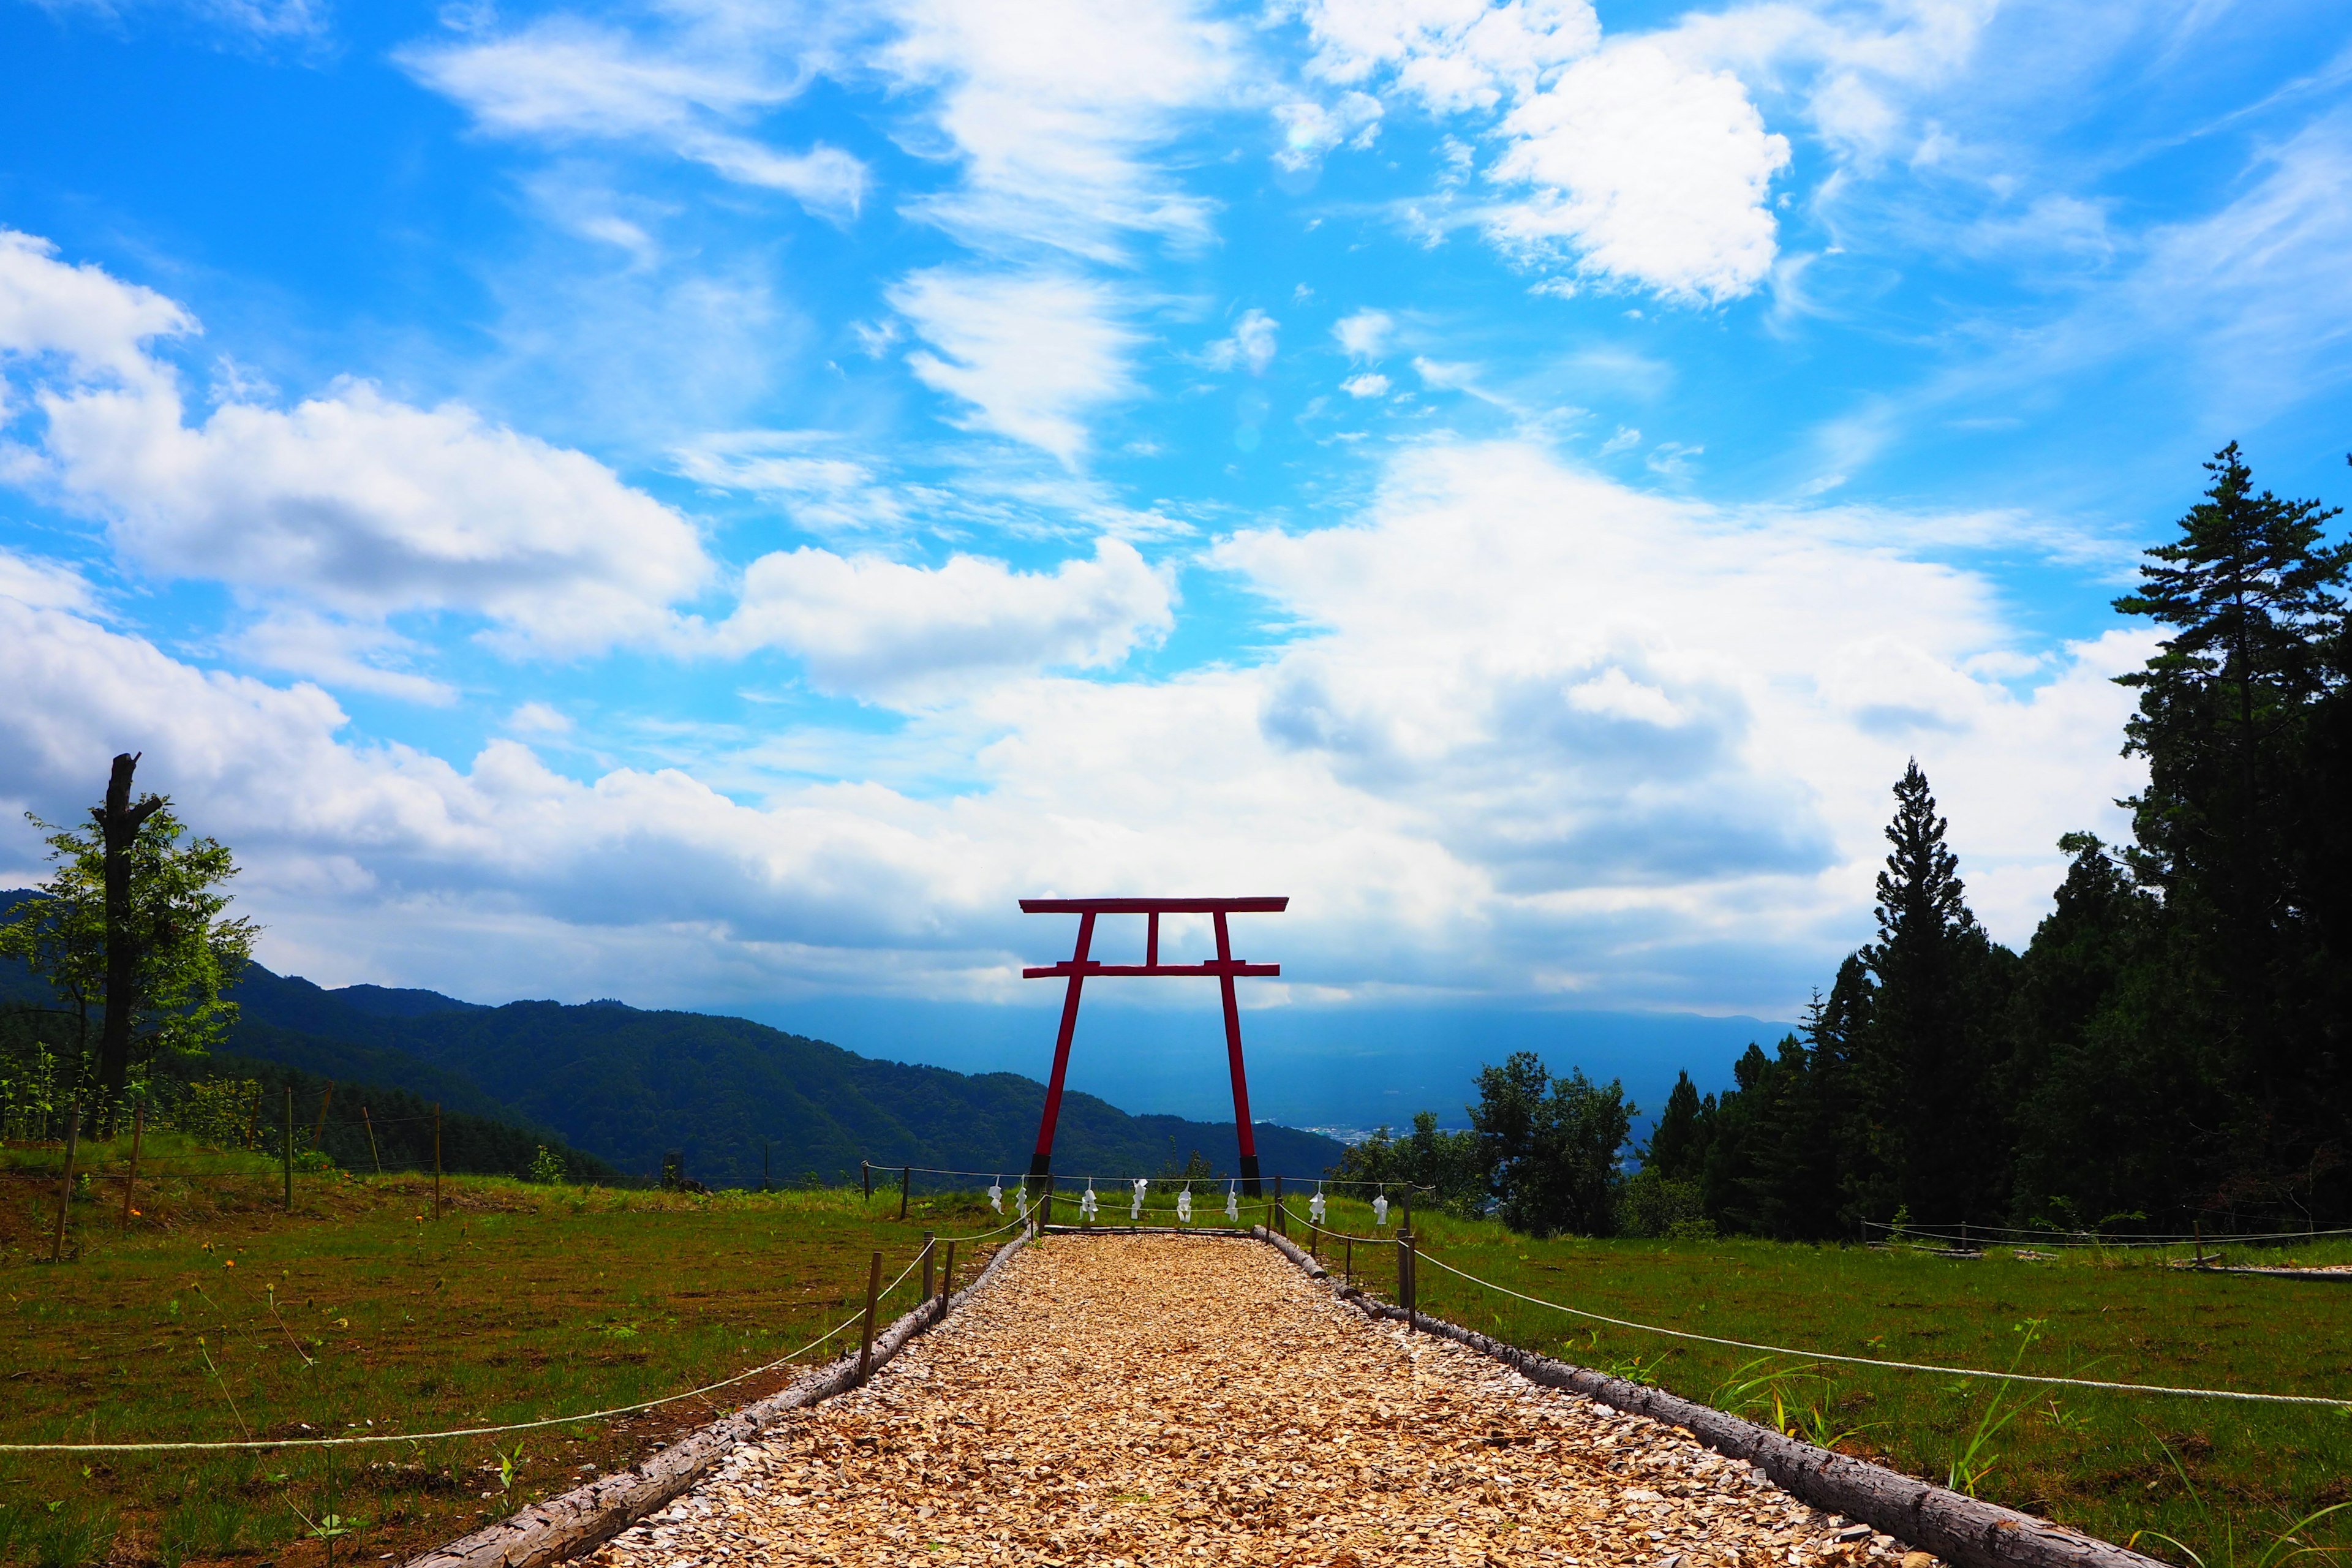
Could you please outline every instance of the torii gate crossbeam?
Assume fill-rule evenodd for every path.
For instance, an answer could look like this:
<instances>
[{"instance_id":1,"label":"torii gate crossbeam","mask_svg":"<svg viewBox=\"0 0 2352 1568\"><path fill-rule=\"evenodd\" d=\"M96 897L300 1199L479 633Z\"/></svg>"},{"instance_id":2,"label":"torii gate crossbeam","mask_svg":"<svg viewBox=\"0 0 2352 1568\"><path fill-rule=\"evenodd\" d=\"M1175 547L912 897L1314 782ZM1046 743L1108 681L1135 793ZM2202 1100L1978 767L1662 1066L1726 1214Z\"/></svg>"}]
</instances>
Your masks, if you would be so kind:
<instances>
[{"instance_id":1,"label":"torii gate crossbeam","mask_svg":"<svg viewBox=\"0 0 2352 1568\"><path fill-rule=\"evenodd\" d=\"M1239 1148L1240 1173L1247 1196L1260 1196L1260 1166L1249 1112L1234 978L1279 976L1279 964L1245 963L1234 957L1227 917L1236 913L1281 912L1286 909L1287 897L1173 899L1131 898L1020 900L1024 913L1076 913L1080 919L1073 957L1061 963L1024 969L1024 978L1066 977L1067 985L1030 1179L1035 1184L1050 1179L1052 1150L1084 981L1089 976L1217 977L1220 981ZM1216 937L1217 958L1192 965L1160 964L1158 957L1161 914L1211 914ZM1147 919L1145 961L1141 965L1106 964L1089 958L1097 917L1105 914L1143 914Z\"/></svg>"}]
</instances>

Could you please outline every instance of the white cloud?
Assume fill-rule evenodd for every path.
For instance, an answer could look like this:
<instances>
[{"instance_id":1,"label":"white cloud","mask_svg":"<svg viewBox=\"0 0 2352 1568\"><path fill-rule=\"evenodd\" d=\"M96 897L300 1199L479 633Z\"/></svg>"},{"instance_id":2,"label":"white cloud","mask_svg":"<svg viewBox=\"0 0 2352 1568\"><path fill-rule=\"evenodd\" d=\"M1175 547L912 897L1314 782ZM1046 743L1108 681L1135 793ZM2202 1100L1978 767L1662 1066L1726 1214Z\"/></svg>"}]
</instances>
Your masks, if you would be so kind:
<instances>
[{"instance_id":1,"label":"white cloud","mask_svg":"<svg viewBox=\"0 0 2352 1568\"><path fill-rule=\"evenodd\" d=\"M1790 158L1786 140L1768 132L1740 81L1727 72L1702 73L1681 68L1661 48L1636 43L1615 46L1570 67L1551 86L1516 107L1502 121L1510 143L1487 174L1497 183L1532 187L1529 198L1491 211L1486 219L1488 233L1507 248L1538 252L1558 246L1585 272L1682 297L1720 301L1750 291L1769 275L1776 251L1775 224L1765 204L1771 177Z\"/></svg>"},{"instance_id":2,"label":"white cloud","mask_svg":"<svg viewBox=\"0 0 2352 1568\"><path fill-rule=\"evenodd\" d=\"M1333 336L1341 348L1350 358L1361 361L1375 361L1384 356L1395 323L1387 312L1367 309L1356 311L1341 319L1333 327Z\"/></svg>"},{"instance_id":3,"label":"white cloud","mask_svg":"<svg viewBox=\"0 0 2352 1568\"><path fill-rule=\"evenodd\" d=\"M1849 516L1748 517L1643 495L1557 466L1523 447L1433 447L1402 458L1363 522L1302 534L1244 531L1221 545L1214 558L1318 631L1292 645L1266 673L1265 728L1280 744L1325 760L1339 783L1405 805L1422 833L1491 877L1500 894L1567 916L1601 911L1691 943L1733 934L1760 900L1794 927L1835 917L1866 897L1885 788L1915 750L1941 790L1974 865L1998 872L2001 893L1980 907L2005 937L2022 939L2055 870L2054 837L2072 825L2113 826L2111 800L2133 788L2134 765L2112 756L2127 695L2100 686L2147 643L2129 634L2072 651L2041 687L2021 694L1970 671L2011 639L1982 581L1872 545Z\"/></svg>"},{"instance_id":4,"label":"white cloud","mask_svg":"<svg viewBox=\"0 0 2352 1568\"><path fill-rule=\"evenodd\" d=\"M570 717L544 701L531 700L519 705L507 719L507 728L516 732L560 735L571 732L575 726Z\"/></svg>"},{"instance_id":5,"label":"white cloud","mask_svg":"<svg viewBox=\"0 0 2352 1568\"><path fill-rule=\"evenodd\" d=\"M1334 81L1377 86L1444 117L1476 116L1501 148L1486 178L1528 195L1475 211L1475 219L1497 247L1527 261L1565 261L1582 273L1683 299L1718 301L1750 291L1770 272L1776 229L1766 202L1770 177L1789 160L1786 141L1768 132L1738 75L1692 59L1697 47L1671 48L1635 36L1603 47L1598 17L1586 0L1387 0L1372 5L1313 2L1304 13L1318 49L1312 68Z\"/></svg>"},{"instance_id":6,"label":"white cloud","mask_svg":"<svg viewBox=\"0 0 2352 1568\"><path fill-rule=\"evenodd\" d=\"M59 355L75 379L111 376L128 382L147 382L157 373L144 348L152 339L189 334L198 330L193 317L179 304L151 289L116 280L95 264L68 265L54 260L58 247L45 238L0 228L0 368L19 356Z\"/></svg>"},{"instance_id":7,"label":"white cloud","mask_svg":"<svg viewBox=\"0 0 2352 1568\"><path fill-rule=\"evenodd\" d=\"M980 0L901 0L894 11L900 29L878 58L904 89L930 95L929 119L962 171L957 188L915 202L914 208L980 250L1033 259L1042 248L1108 262L1124 259L1125 235L1144 234L1194 244L1207 240L1212 207L1156 163L1153 155L1185 128L1192 113L1234 102L1243 68L1242 37L1233 25L1210 18L1190 0L1142 0L1108 9L1079 0L1037 0L1010 7Z\"/></svg>"},{"instance_id":8,"label":"white cloud","mask_svg":"<svg viewBox=\"0 0 2352 1568\"><path fill-rule=\"evenodd\" d=\"M238 652L256 665L312 678L339 689L369 691L403 700L446 707L455 702L458 693L451 685L397 668L416 653L415 645L381 624L333 620L301 609L279 607L233 639Z\"/></svg>"},{"instance_id":9,"label":"white cloud","mask_svg":"<svg viewBox=\"0 0 2352 1568\"><path fill-rule=\"evenodd\" d=\"M1231 369L1238 365L1246 367L1253 375L1262 374L1276 356L1279 322L1261 310L1252 309L1244 314L1231 335L1212 344L1205 354L1205 363L1213 369Z\"/></svg>"},{"instance_id":10,"label":"white cloud","mask_svg":"<svg viewBox=\"0 0 2352 1568\"><path fill-rule=\"evenodd\" d=\"M992 663L993 679L932 690L898 732L832 737L803 727L687 769L615 768L587 783L560 777L514 741L494 742L465 766L341 737L344 715L323 692L206 673L80 616L0 596L0 660L13 684L0 712L0 799L58 813L86 800L114 750L145 750L142 776L240 850L249 908L278 925L266 958L502 995L535 988L607 995L615 964L646 977L633 995L695 1004L830 988L1002 995L1021 942L1014 895L1107 886L1255 885L1294 894L1282 957L1296 981L1379 994L1573 994L1589 1004L1693 1005L1782 1016L1863 935L1890 783L1916 752L1937 784L1979 910L2004 939L2022 940L2057 877L2056 834L2112 825L2135 768L2114 752L2128 696L2106 679L2148 651L2141 633L2047 649L2017 634L1985 580L1905 552L1911 519L1716 509L1641 494L1509 443L1419 447L1396 460L1376 501L1342 527L1232 536L1213 559L1300 627L1262 661L1158 679L1061 679L1025 673L1045 663L1105 668L1168 626L1169 584L1114 541L1047 574L971 558L932 570L807 550L768 556L750 574L742 614L708 635L792 649L833 688L906 701L932 679ZM806 779L936 774L944 755L962 769L951 789ZM336 936L364 933L364 958L333 955ZM825 748L856 745L866 766L851 770Z\"/></svg>"},{"instance_id":11,"label":"white cloud","mask_svg":"<svg viewBox=\"0 0 2352 1568\"><path fill-rule=\"evenodd\" d=\"M0 595L33 607L69 609L91 614L96 606L88 583L78 571L63 563L30 557L0 548Z\"/></svg>"},{"instance_id":12,"label":"white cloud","mask_svg":"<svg viewBox=\"0 0 2352 1568\"><path fill-rule=\"evenodd\" d=\"M69 374L46 376L37 359L28 374L43 424L37 448L16 453L11 474L104 520L117 549L146 568L167 575L222 581L265 596L289 595L344 616L373 619L404 611L451 609L488 616L509 641L552 652L586 651L658 634L668 625L668 605L699 588L710 568L692 525L589 458L491 424L458 404L425 410L391 400L365 383L344 383L287 411L233 400L190 424L172 367L145 354L145 339L195 329L184 310L148 290L55 260L40 244L19 237L0 248L0 360L62 353ZM313 670L356 668L331 661L311 635Z\"/></svg>"},{"instance_id":13,"label":"white cloud","mask_svg":"<svg viewBox=\"0 0 2352 1568\"><path fill-rule=\"evenodd\" d=\"M1388 76L1398 89L1437 114L1492 109L1507 98L1525 97L1550 71L1591 51L1600 42L1600 22L1588 0L1517 0L1493 6L1485 0L1310 0L1304 14L1318 49L1310 68L1329 80L1353 85Z\"/></svg>"},{"instance_id":14,"label":"white cloud","mask_svg":"<svg viewBox=\"0 0 2352 1568\"><path fill-rule=\"evenodd\" d=\"M1381 127L1382 110L1378 99L1361 92L1348 92L1330 105L1309 100L1277 104L1272 111L1280 133L1280 144L1274 157L1277 167L1294 173L1313 169L1330 152L1343 145L1360 150L1372 145Z\"/></svg>"},{"instance_id":15,"label":"white cloud","mask_svg":"<svg viewBox=\"0 0 2352 1568\"><path fill-rule=\"evenodd\" d=\"M971 405L969 424L1026 442L1073 466L1087 442L1084 416L1132 390L1128 354L1140 337L1121 320L1119 301L1107 285L1068 274L1023 274L939 268L909 275L889 291L889 301L939 353L917 351L908 362L927 385Z\"/></svg>"},{"instance_id":16,"label":"white cloud","mask_svg":"<svg viewBox=\"0 0 2352 1568\"><path fill-rule=\"evenodd\" d=\"M908 521L908 507L897 492L880 482L869 463L841 453L840 437L820 430L767 431L713 432L673 454L680 472L700 483L719 489L748 491L783 503L796 525L816 531L895 528Z\"/></svg>"},{"instance_id":17,"label":"white cloud","mask_svg":"<svg viewBox=\"0 0 2352 1568\"><path fill-rule=\"evenodd\" d=\"M1003 563L958 554L938 569L912 566L873 555L847 558L812 547L763 556L747 570L740 605L713 634L716 645L735 655L758 647L779 647L802 658L816 685L828 691L900 702L926 702L1048 666L1097 668L1118 665L1138 645L1164 636L1173 624L1173 584L1123 541L1098 539L1093 559L1068 559L1051 574L1015 572Z\"/></svg>"},{"instance_id":18,"label":"white cloud","mask_svg":"<svg viewBox=\"0 0 2352 1568\"><path fill-rule=\"evenodd\" d=\"M801 151L779 150L740 132L740 127L798 96L825 57L828 37L814 14L775 13L764 26L720 7L683 15L684 26L639 35L561 14L493 37L463 37L405 47L394 58L419 81L466 107L486 132L559 143L588 140L641 140L707 166L731 182L784 191L814 211L843 216L856 212L869 177L862 160L822 142Z\"/></svg>"},{"instance_id":19,"label":"white cloud","mask_svg":"<svg viewBox=\"0 0 2352 1568\"><path fill-rule=\"evenodd\" d=\"M588 651L657 635L667 624L668 605L699 588L710 567L693 528L674 511L625 485L596 460L490 424L460 405L426 410L394 402L365 384L347 384L287 411L230 403L196 426L186 423L175 391L42 393L52 479L60 496L105 518L119 548L153 571L301 596L347 615L378 616L410 610L454 609L487 616L517 643L556 653Z\"/></svg>"},{"instance_id":20,"label":"white cloud","mask_svg":"<svg viewBox=\"0 0 2352 1568\"><path fill-rule=\"evenodd\" d=\"M1350 377L1339 383L1341 390L1353 397L1361 399L1383 396L1390 389L1391 384L1386 375L1368 373Z\"/></svg>"}]
</instances>

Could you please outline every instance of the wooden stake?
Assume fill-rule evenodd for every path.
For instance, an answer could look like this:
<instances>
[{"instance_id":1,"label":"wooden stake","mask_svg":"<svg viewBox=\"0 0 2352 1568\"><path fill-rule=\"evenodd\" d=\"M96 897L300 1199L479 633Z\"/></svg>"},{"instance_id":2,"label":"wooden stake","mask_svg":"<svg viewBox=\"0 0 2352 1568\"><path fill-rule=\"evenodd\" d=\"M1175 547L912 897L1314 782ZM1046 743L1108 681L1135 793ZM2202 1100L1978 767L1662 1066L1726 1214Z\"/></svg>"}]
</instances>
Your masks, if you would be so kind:
<instances>
[{"instance_id":1,"label":"wooden stake","mask_svg":"<svg viewBox=\"0 0 2352 1568\"><path fill-rule=\"evenodd\" d=\"M904 1221L908 1216L908 1203L910 1194L911 1166L902 1168L901 1200L898 1219Z\"/></svg>"},{"instance_id":2,"label":"wooden stake","mask_svg":"<svg viewBox=\"0 0 2352 1568\"><path fill-rule=\"evenodd\" d=\"M441 1107L437 1101L434 1106L434 1217L436 1222L442 1215L442 1159Z\"/></svg>"},{"instance_id":3,"label":"wooden stake","mask_svg":"<svg viewBox=\"0 0 2352 1568\"><path fill-rule=\"evenodd\" d=\"M122 1228L127 1229L131 1216L137 1169L143 1133L143 1101L134 1103L133 1145L124 1188L121 1225Z\"/></svg>"},{"instance_id":4,"label":"wooden stake","mask_svg":"<svg viewBox=\"0 0 2352 1568\"><path fill-rule=\"evenodd\" d=\"M1352 1237L1344 1243L1345 1249L1342 1274L1343 1283L1352 1284Z\"/></svg>"},{"instance_id":5,"label":"wooden stake","mask_svg":"<svg viewBox=\"0 0 2352 1568\"><path fill-rule=\"evenodd\" d=\"M366 1129L375 1174L380 1177L382 1173L380 1153L373 1131L368 1107L364 1103L362 1108L363 1123Z\"/></svg>"},{"instance_id":6,"label":"wooden stake","mask_svg":"<svg viewBox=\"0 0 2352 1568\"><path fill-rule=\"evenodd\" d=\"M1275 1178L1274 1205L1275 1226L1277 1233L1286 1237L1286 1215L1283 1200L1283 1178L1278 1175Z\"/></svg>"},{"instance_id":7,"label":"wooden stake","mask_svg":"<svg viewBox=\"0 0 2352 1568\"><path fill-rule=\"evenodd\" d=\"M289 1214L293 1206L293 1172L294 1097L293 1090L289 1085L284 1091L285 1122L282 1158L284 1187L284 1207Z\"/></svg>"},{"instance_id":8,"label":"wooden stake","mask_svg":"<svg viewBox=\"0 0 2352 1568\"><path fill-rule=\"evenodd\" d=\"M1417 1331L1417 1284L1414 1262L1414 1239L1409 1227L1400 1230L1398 1237L1399 1293L1402 1306L1405 1309L1409 1331Z\"/></svg>"},{"instance_id":9,"label":"wooden stake","mask_svg":"<svg viewBox=\"0 0 2352 1568\"><path fill-rule=\"evenodd\" d=\"M73 1169L78 1145L79 1104L69 1105L65 1165L59 1197L59 1205L52 1254L52 1264L61 1263L63 1242L67 1228L73 1178Z\"/></svg>"},{"instance_id":10,"label":"wooden stake","mask_svg":"<svg viewBox=\"0 0 2352 1568\"><path fill-rule=\"evenodd\" d=\"M939 1307L940 1314L944 1315L949 1299L954 1291L956 1242L950 1238L948 1244L939 1289Z\"/></svg>"},{"instance_id":11,"label":"wooden stake","mask_svg":"<svg viewBox=\"0 0 2352 1568\"><path fill-rule=\"evenodd\" d=\"M865 1199L870 1202L872 1188L872 1168L870 1163L862 1160L861 1163L864 1194Z\"/></svg>"},{"instance_id":12,"label":"wooden stake","mask_svg":"<svg viewBox=\"0 0 2352 1568\"><path fill-rule=\"evenodd\" d=\"M928 1300L935 1294L935 1233L927 1231L923 1233L922 1270L922 1288L924 1299Z\"/></svg>"},{"instance_id":13,"label":"wooden stake","mask_svg":"<svg viewBox=\"0 0 2352 1568\"><path fill-rule=\"evenodd\" d=\"M333 1085L331 1079L322 1091L321 1104L314 1131L314 1146L322 1146L324 1124L326 1121L333 1089Z\"/></svg>"},{"instance_id":14,"label":"wooden stake","mask_svg":"<svg viewBox=\"0 0 2352 1568\"><path fill-rule=\"evenodd\" d=\"M869 1375L877 1305L879 1292L883 1254L877 1251L871 1255L868 1281L861 1332L861 1341L856 1379L857 1384L863 1384Z\"/></svg>"}]
</instances>

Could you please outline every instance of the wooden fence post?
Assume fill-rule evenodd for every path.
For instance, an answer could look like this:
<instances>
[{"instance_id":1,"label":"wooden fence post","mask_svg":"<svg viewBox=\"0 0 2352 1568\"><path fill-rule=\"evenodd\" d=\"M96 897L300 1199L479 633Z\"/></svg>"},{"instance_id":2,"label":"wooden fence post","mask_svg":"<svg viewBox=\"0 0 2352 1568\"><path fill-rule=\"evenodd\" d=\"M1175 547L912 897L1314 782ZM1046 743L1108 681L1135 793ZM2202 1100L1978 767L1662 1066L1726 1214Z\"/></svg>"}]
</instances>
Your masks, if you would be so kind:
<instances>
[{"instance_id":1,"label":"wooden fence post","mask_svg":"<svg viewBox=\"0 0 2352 1568\"><path fill-rule=\"evenodd\" d=\"M324 1126L331 1099L333 1085L331 1079L322 1091L321 1104L314 1134L314 1144L322 1144Z\"/></svg>"},{"instance_id":2,"label":"wooden fence post","mask_svg":"<svg viewBox=\"0 0 2352 1568\"><path fill-rule=\"evenodd\" d=\"M59 1195L59 1205L52 1254L52 1264L61 1263L63 1242L67 1228L73 1178L73 1169L78 1145L79 1108L77 1102L69 1105L65 1163Z\"/></svg>"},{"instance_id":3,"label":"wooden fence post","mask_svg":"<svg viewBox=\"0 0 2352 1568\"><path fill-rule=\"evenodd\" d=\"M870 1202L872 1188L872 1169L870 1162L862 1160L861 1164L864 1199Z\"/></svg>"},{"instance_id":4,"label":"wooden fence post","mask_svg":"<svg viewBox=\"0 0 2352 1568\"><path fill-rule=\"evenodd\" d=\"M902 1167L901 1200L898 1217L901 1221L907 1220L910 1195L911 1166Z\"/></svg>"},{"instance_id":5,"label":"wooden fence post","mask_svg":"<svg viewBox=\"0 0 2352 1568\"><path fill-rule=\"evenodd\" d=\"M1352 1285L1352 1237L1346 1240L1342 1274L1343 1283Z\"/></svg>"},{"instance_id":6,"label":"wooden fence post","mask_svg":"<svg viewBox=\"0 0 2352 1568\"><path fill-rule=\"evenodd\" d=\"M1277 1234L1286 1237L1286 1215L1283 1199L1283 1178L1278 1175L1275 1178L1274 1195L1274 1211Z\"/></svg>"},{"instance_id":7,"label":"wooden fence post","mask_svg":"<svg viewBox=\"0 0 2352 1568\"><path fill-rule=\"evenodd\" d=\"M880 1284L883 1254L877 1251L871 1255L869 1276L863 1318L856 1382L859 1385L865 1383L869 1373L875 1329L875 1320Z\"/></svg>"},{"instance_id":8,"label":"wooden fence post","mask_svg":"<svg viewBox=\"0 0 2352 1568\"><path fill-rule=\"evenodd\" d=\"M442 1158L441 1108L439 1102L434 1104L434 1217L436 1222L442 1215Z\"/></svg>"},{"instance_id":9,"label":"wooden fence post","mask_svg":"<svg viewBox=\"0 0 2352 1568\"><path fill-rule=\"evenodd\" d=\"M1414 1238L1409 1227L1401 1230L1398 1237L1399 1291L1402 1305L1405 1310L1409 1331L1417 1331L1417 1270L1415 1267Z\"/></svg>"},{"instance_id":10,"label":"wooden fence post","mask_svg":"<svg viewBox=\"0 0 2352 1568\"><path fill-rule=\"evenodd\" d=\"M944 1315L949 1299L954 1291L956 1242L951 1239L948 1243L942 1273L939 1284L938 1304L940 1315Z\"/></svg>"},{"instance_id":11,"label":"wooden fence post","mask_svg":"<svg viewBox=\"0 0 2352 1568\"><path fill-rule=\"evenodd\" d=\"M1054 1186L1052 1179L1048 1177L1042 1194L1040 1214L1040 1232L1052 1225L1052 1208L1054 1198Z\"/></svg>"},{"instance_id":12,"label":"wooden fence post","mask_svg":"<svg viewBox=\"0 0 2352 1568\"><path fill-rule=\"evenodd\" d=\"M122 1228L127 1229L132 1214L133 1194L143 1132L143 1100L134 1103L133 1147L131 1154L129 1169L125 1182L121 1222Z\"/></svg>"},{"instance_id":13,"label":"wooden fence post","mask_svg":"<svg viewBox=\"0 0 2352 1568\"><path fill-rule=\"evenodd\" d=\"M282 1156L284 1192L284 1207L289 1214L293 1206L293 1174L294 1094L290 1085L284 1089L285 1126Z\"/></svg>"},{"instance_id":14,"label":"wooden fence post","mask_svg":"<svg viewBox=\"0 0 2352 1568\"><path fill-rule=\"evenodd\" d=\"M362 1108L363 1123L367 1132L375 1174L380 1177L382 1173L380 1154L368 1108L364 1103Z\"/></svg>"},{"instance_id":15,"label":"wooden fence post","mask_svg":"<svg viewBox=\"0 0 2352 1568\"><path fill-rule=\"evenodd\" d=\"M923 1235L922 1267L922 1289L924 1298L928 1300L935 1294L935 1233L927 1230Z\"/></svg>"}]
</instances>

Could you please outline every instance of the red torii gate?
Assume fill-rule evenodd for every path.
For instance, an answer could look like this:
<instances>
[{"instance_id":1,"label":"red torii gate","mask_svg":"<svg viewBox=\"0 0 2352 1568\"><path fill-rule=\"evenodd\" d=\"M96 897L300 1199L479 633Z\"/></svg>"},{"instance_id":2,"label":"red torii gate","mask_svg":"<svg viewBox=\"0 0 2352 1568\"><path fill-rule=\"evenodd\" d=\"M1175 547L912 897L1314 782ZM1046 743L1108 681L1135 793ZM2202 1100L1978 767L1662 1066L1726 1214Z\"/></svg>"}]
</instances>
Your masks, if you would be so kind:
<instances>
[{"instance_id":1,"label":"red torii gate","mask_svg":"<svg viewBox=\"0 0 2352 1568\"><path fill-rule=\"evenodd\" d=\"M1287 897L1186 899L1122 898L1020 900L1025 913L1076 913L1080 919L1073 958L1049 966L1024 968L1024 978L1066 976L1068 984L1030 1178L1035 1184L1050 1177L1052 1149L1084 979L1089 976L1216 976L1220 981L1239 1145L1240 1173L1245 1194L1254 1198L1261 1194L1260 1168L1247 1100L1234 978L1279 976L1279 964L1245 963L1233 958L1227 916L1245 912L1283 912ZM1164 913L1213 915L1218 957L1196 965L1162 965L1159 961L1160 917ZM1144 914L1147 918L1145 963L1139 965L1105 964L1088 958L1096 921L1102 914Z\"/></svg>"}]
</instances>

